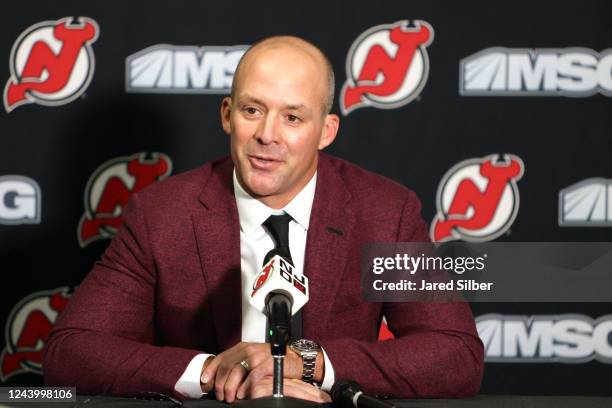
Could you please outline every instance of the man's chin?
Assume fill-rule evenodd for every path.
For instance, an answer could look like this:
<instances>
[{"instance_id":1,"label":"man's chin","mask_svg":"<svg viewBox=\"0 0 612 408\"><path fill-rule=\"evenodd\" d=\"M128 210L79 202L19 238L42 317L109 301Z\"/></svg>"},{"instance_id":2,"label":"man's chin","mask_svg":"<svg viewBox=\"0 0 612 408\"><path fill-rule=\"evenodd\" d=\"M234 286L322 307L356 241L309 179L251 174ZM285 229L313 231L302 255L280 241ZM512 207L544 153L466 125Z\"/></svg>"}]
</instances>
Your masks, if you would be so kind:
<instances>
[{"instance_id":1,"label":"man's chin","mask_svg":"<svg viewBox=\"0 0 612 408\"><path fill-rule=\"evenodd\" d=\"M278 186L276 182L274 182L268 178L254 177L250 177L246 184L246 187L250 194L257 198L265 197L275 195L278 190Z\"/></svg>"}]
</instances>

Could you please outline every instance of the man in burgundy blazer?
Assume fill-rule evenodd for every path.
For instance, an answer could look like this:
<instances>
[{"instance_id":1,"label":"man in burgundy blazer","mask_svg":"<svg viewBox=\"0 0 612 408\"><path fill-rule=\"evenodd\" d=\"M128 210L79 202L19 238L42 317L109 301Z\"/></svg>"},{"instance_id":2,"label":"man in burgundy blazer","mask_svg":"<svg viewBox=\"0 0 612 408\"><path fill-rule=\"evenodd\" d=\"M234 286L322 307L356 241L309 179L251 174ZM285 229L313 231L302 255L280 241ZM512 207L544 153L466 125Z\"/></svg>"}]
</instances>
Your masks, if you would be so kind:
<instances>
[{"instance_id":1,"label":"man in burgundy blazer","mask_svg":"<svg viewBox=\"0 0 612 408\"><path fill-rule=\"evenodd\" d=\"M123 212L121 227L102 258L80 286L59 319L47 342L44 363L45 383L49 385L76 386L80 394L134 395L155 392L177 396L174 386L193 357L202 352L216 354L235 346L241 339L241 281L240 228L231 175L237 160L232 149L232 159L225 158L154 184L133 196ZM318 153L316 189L307 236L304 271L310 282L310 299L303 309L303 337L320 343L332 363L336 379L347 378L361 383L367 392L402 397L457 397L474 395L478 391L483 370L483 349L468 305L463 303L369 303L362 300L360 286L360 257L362 244L373 242L428 241L427 228L420 214L420 204L414 193L399 184L323 153ZM377 336L382 316L386 318L396 339L378 343ZM296 125L283 122L280 126L296 129ZM257 143L268 143L259 135Z\"/></svg>"},{"instance_id":2,"label":"man in burgundy blazer","mask_svg":"<svg viewBox=\"0 0 612 408\"><path fill-rule=\"evenodd\" d=\"M175 383L191 359L200 352L219 353L240 341L240 260L238 216L232 186L232 161L227 158L155 184L134 196L124 210L122 227L101 260L75 293L50 336L44 362L46 384L76 385L79 393L126 395L155 391L173 396ZM468 305L441 303L366 303L360 295L360 253L362 244L369 242L428 241L427 231L416 196L404 187L339 159L320 153L318 179L307 242L305 273L310 282L310 299L303 309L303 336L320 342L333 364L336 378L353 378L371 392L402 397L468 396L477 393L481 379L483 352ZM383 314L397 339L377 343L378 327Z\"/></svg>"}]
</instances>

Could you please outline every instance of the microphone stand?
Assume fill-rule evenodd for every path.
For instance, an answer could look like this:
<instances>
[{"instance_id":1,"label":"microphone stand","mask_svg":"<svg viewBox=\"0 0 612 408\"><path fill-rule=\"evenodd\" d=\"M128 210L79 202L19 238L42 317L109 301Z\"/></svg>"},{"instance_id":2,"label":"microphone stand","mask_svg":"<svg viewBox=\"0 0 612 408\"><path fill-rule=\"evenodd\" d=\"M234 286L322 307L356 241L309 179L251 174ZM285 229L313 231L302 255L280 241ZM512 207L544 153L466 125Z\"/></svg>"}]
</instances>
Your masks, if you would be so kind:
<instances>
[{"instance_id":1,"label":"microphone stand","mask_svg":"<svg viewBox=\"0 0 612 408\"><path fill-rule=\"evenodd\" d=\"M284 359L286 355L287 344L290 338L291 326L291 301L284 294L276 293L271 296L268 302L266 313L268 317L268 322L269 330L266 334L269 340L271 347L271 352L274 361L273 374L273 395L269 397L265 397L256 399L237 401L242 408L310 408L319 407L321 404L302 399L284 396L283 392L284 366Z\"/></svg>"},{"instance_id":2,"label":"microphone stand","mask_svg":"<svg viewBox=\"0 0 612 408\"><path fill-rule=\"evenodd\" d=\"M274 361L273 382L273 397L279 398L283 398L284 359L286 355L286 349L290 336L291 328L290 324L291 318L290 310L291 306L290 300L284 295L280 294L274 294L269 299L267 312L269 323L269 330L268 334L271 347L271 352Z\"/></svg>"},{"instance_id":3,"label":"microphone stand","mask_svg":"<svg viewBox=\"0 0 612 408\"><path fill-rule=\"evenodd\" d=\"M284 356L273 356L274 362L273 385L273 396L279 398L284 397L283 392L284 364Z\"/></svg>"}]
</instances>

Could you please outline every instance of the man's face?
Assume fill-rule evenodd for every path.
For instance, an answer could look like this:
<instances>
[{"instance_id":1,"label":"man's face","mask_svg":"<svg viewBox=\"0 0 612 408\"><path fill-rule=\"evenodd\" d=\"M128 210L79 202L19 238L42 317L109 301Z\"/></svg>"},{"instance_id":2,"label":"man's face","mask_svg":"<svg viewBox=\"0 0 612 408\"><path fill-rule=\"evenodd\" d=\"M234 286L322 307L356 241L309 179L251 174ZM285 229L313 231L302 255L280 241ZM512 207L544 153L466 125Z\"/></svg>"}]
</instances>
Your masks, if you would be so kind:
<instances>
[{"instance_id":1,"label":"man's face","mask_svg":"<svg viewBox=\"0 0 612 408\"><path fill-rule=\"evenodd\" d=\"M280 208L288 203L308 182L316 172L318 151L331 143L335 137L338 121L336 115L323 115L323 108L325 93L325 71L309 57L290 50L275 49L255 52L244 66L233 98L224 98L221 113L224 130L231 135L231 153L239 181L247 191L270 207Z\"/></svg>"}]
</instances>

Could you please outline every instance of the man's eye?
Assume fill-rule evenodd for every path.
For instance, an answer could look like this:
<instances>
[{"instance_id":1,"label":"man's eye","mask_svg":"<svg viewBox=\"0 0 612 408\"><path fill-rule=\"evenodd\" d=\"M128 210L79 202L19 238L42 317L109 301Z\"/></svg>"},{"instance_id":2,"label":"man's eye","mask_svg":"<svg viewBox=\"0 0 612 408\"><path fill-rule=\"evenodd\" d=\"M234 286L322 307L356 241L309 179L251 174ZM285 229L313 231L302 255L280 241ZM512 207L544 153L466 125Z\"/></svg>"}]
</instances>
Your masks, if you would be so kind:
<instances>
[{"instance_id":1,"label":"man's eye","mask_svg":"<svg viewBox=\"0 0 612 408\"><path fill-rule=\"evenodd\" d=\"M290 114L290 115L287 116L287 120L290 122L295 123L299 121L300 120L299 117Z\"/></svg>"},{"instance_id":2,"label":"man's eye","mask_svg":"<svg viewBox=\"0 0 612 408\"><path fill-rule=\"evenodd\" d=\"M253 115L257 113L257 110L255 108L251 107L247 107L246 109L245 107L245 111L250 115Z\"/></svg>"}]
</instances>

